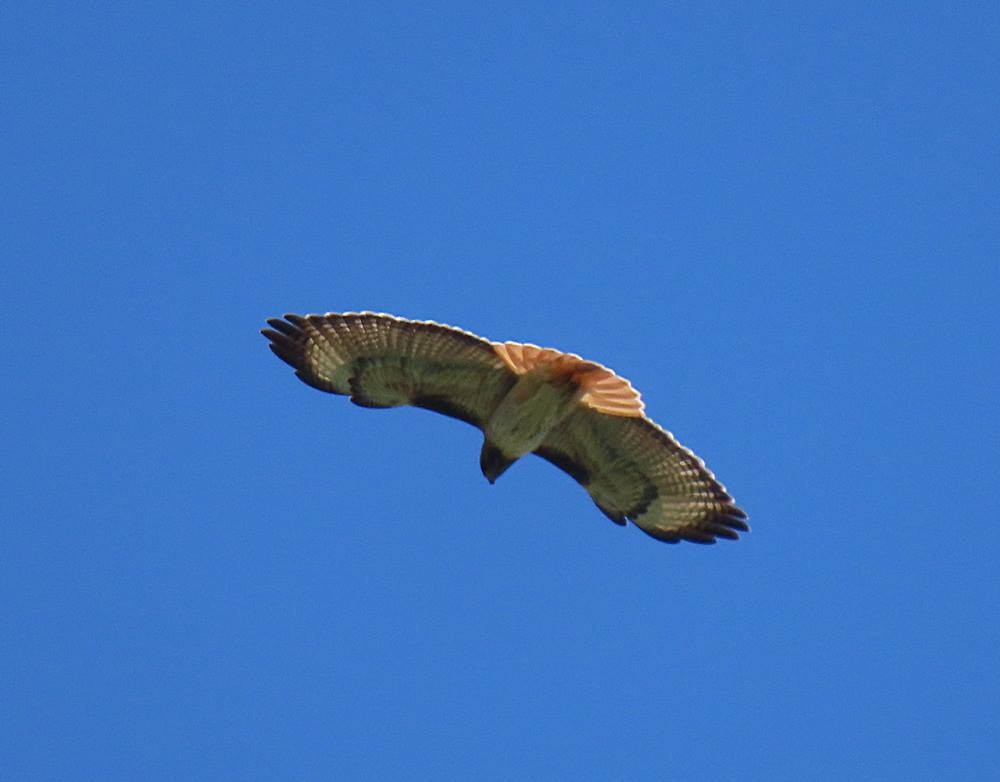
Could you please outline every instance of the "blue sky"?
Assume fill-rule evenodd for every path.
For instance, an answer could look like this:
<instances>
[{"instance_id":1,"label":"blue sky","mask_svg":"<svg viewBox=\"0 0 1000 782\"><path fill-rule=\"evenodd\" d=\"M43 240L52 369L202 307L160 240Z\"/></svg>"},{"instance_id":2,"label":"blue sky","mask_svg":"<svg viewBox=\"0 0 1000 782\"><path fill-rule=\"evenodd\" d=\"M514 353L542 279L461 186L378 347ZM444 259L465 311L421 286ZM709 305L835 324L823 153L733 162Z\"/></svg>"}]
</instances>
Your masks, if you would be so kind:
<instances>
[{"instance_id":1,"label":"blue sky","mask_svg":"<svg viewBox=\"0 0 1000 782\"><path fill-rule=\"evenodd\" d=\"M4 296L0 558L0 777L12 779L984 779L998 773L998 422L997 11L986 4L860 4L525 5L339 6L284 4L14 4L0 26L3 81ZM267 316L363 308L452 323L489 337L547 344L609 364L642 390L650 414L703 457L750 515L753 532L737 543L668 546L608 522L570 478L538 459L524 459L491 488L478 472L479 432L422 410L367 411L299 384L257 333Z\"/></svg>"}]
</instances>

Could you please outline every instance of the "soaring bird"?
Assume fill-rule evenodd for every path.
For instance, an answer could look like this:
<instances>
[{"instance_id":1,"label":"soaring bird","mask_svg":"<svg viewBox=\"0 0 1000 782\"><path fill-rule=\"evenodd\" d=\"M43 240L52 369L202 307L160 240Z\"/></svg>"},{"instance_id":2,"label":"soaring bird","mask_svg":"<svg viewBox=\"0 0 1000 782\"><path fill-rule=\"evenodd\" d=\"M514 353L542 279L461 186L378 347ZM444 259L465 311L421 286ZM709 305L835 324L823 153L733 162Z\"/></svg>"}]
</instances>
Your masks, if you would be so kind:
<instances>
[{"instance_id":1,"label":"soaring bird","mask_svg":"<svg viewBox=\"0 0 1000 782\"><path fill-rule=\"evenodd\" d=\"M747 517L700 459L645 414L640 394L625 380L606 367L573 354L516 342L493 342L457 328L430 321L416 321L378 312L316 314L269 319L261 333L270 340L271 351L294 368L301 381L322 391L347 396L358 406L380 408L413 405L456 418L478 427L485 434L479 464L491 484L522 456L532 452L565 471L585 488L599 509L614 523L624 526L629 520L652 537L672 544L682 540L713 544L717 538L738 539L738 531L748 532Z\"/></svg>"}]
</instances>

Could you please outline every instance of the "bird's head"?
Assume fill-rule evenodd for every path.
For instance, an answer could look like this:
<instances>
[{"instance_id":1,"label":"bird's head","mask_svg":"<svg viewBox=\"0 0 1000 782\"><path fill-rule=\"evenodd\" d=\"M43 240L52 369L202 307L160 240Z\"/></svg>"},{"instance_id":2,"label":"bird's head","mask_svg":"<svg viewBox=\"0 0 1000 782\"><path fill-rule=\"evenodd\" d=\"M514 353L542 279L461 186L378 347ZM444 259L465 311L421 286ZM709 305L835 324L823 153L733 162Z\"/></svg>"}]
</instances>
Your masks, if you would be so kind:
<instances>
[{"instance_id":1,"label":"bird's head","mask_svg":"<svg viewBox=\"0 0 1000 782\"><path fill-rule=\"evenodd\" d=\"M503 453L500 449L487 440L484 442L481 453L480 464L482 472L489 482L493 484L506 469L515 461L517 457L509 457Z\"/></svg>"}]
</instances>

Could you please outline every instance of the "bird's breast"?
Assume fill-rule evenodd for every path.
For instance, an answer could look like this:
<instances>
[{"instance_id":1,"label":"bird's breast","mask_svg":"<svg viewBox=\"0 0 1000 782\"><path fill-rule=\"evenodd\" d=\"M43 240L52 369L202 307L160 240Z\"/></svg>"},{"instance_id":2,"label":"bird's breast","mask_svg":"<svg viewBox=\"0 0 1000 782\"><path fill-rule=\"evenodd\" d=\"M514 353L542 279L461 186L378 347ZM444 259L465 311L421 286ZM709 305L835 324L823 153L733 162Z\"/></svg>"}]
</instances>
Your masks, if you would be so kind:
<instances>
[{"instance_id":1,"label":"bird's breast","mask_svg":"<svg viewBox=\"0 0 1000 782\"><path fill-rule=\"evenodd\" d=\"M577 386L563 378L551 379L543 373L530 372L521 376L501 402L487 423L485 430L486 437L508 456L519 457L534 450L542 443L549 431L561 421L571 410L579 393Z\"/></svg>"}]
</instances>

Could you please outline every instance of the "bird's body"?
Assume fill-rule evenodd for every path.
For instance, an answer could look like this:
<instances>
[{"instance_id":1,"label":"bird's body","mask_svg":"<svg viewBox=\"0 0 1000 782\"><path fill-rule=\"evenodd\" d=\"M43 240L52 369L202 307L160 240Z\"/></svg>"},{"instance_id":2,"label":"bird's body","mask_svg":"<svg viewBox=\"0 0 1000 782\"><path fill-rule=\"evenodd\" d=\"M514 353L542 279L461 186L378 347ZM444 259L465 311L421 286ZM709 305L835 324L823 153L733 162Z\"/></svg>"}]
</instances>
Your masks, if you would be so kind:
<instances>
[{"instance_id":1,"label":"bird's body","mask_svg":"<svg viewBox=\"0 0 1000 782\"><path fill-rule=\"evenodd\" d=\"M485 433L480 460L482 471L492 484L515 460L532 452L560 467L585 487L599 508L618 525L630 520L652 536L671 543L682 539L711 544L717 537L738 538L737 531L747 531L746 517L701 461L645 415L640 395L624 380L607 368L569 353L512 342L491 342L464 331L429 321L414 321L383 314L367 312L302 316L291 315L267 321L272 328L263 330L277 356L295 368L298 378L321 390L349 396L358 406L382 408L412 404L472 423Z\"/></svg>"},{"instance_id":2,"label":"bird's body","mask_svg":"<svg viewBox=\"0 0 1000 782\"><path fill-rule=\"evenodd\" d=\"M541 445L548 433L569 414L582 392L565 376L553 375L541 367L533 369L518 377L516 382L489 417L484 427L485 439L510 458L515 459L532 452Z\"/></svg>"}]
</instances>

